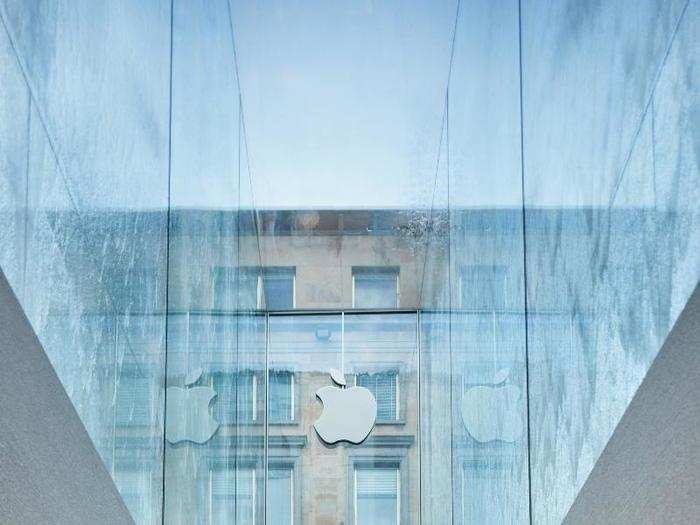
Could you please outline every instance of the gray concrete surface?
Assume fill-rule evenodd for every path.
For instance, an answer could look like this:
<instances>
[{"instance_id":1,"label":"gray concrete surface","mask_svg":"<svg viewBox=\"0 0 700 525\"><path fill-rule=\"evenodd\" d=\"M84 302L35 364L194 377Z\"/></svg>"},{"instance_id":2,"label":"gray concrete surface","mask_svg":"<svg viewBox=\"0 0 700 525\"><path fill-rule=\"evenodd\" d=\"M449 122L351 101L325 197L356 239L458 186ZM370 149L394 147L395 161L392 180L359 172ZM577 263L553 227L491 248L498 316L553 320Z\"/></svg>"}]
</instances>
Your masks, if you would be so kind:
<instances>
[{"instance_id":1,"label":"gray concrete surface","mask_svg":"<svg viewBox=\"0 0 700 525\"><path fill-rule=\"evenodd\" d=\"M133 522L81 421L3 274L0 269L0 524L124 524Z\"/></svg>"}]
</instances>

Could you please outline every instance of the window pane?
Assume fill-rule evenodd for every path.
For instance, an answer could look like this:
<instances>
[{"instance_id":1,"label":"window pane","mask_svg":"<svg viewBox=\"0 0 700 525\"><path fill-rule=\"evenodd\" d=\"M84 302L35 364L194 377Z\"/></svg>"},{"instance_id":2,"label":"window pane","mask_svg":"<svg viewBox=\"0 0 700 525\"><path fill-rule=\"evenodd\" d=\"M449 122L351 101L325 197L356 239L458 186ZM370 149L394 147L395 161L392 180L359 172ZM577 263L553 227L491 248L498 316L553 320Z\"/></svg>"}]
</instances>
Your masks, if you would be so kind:
<instances>
[{"instance_id":1,"label":"window pane","mask_svg":"<svg viewBox=\"0 0 700 525\"><path fill-rule=\"evenodd\" d=\"M212 387L217 394L217 399L213 406L213 415L220 423L225 424L236 423L236 415L239 422L249 422L253 420L254 410L254 375L250 372L231 373L219 372L212 375Z\"/></svg>"},{"instance_id":2,"label":"window pane","mask_svg":"<svg viewBox=\"0 0 700 525\"><path fill-rule=\"evenodd\" d=\"M251 310L259 307L258 295L259 270L256 268L241 268L239 275L239 290L238 294L239 302L239 308L245 310Z\"/></svg>"},{"instance_id":3,"label":"window pane","mask_svg":"<svg viewBox=\"0 0 700 525\"><path fill-rule=\"evenodd\" d=\"M244 468L237 471L228 467L222 467L211 470L211 524L227 524L231 522L234 515L243 523L253 523L255 506L255 471L250 468Z\"/></svg>"},{"instance_id":4,"label":"window pane","mask_svg":"<svg viewBox=\"0 0 700 525\"><path fill-rule=\"evenodd\" d=\"M263 280L264 282L266 306L268 310L285 310L294 308L294 270L289 268L265 268Z\"/></svg>"},{"instance_id":5,"label":"window pane","mask_svg":"<svg viewBox=\"0 0 700 525\"><path fill-rule=\"evenodd\" d=\"M279 371L271 370L269 374L268 395L268 407L269 421L273 423L289 422L293 420L293 374L288 371Z\"/></svg>"},{"instance_id":6,"label":"window pane","mask_svg":"<svg viewBox=\"0 0 700 525\"><path fill-rule=\"evenodd\" d=\"M357 376L357 385L368 388L374 395L377 402L377 421L390 421L398 419L397 402L397 385L398 373L395 371L386 371L372 374L364 373Z\"/></svg>"},{"instance_id":7,"label":"window pane","mask_svg":"<svg viewBox=\"0 0 700 525\"><path fill-rule=\"evenodd\" d=\"M398 291L398 277L397 273L394 269L380 268L369 268L353 271L354 291L354 307L359 308L396 308L398 303L397 301Z\"/></svg>"},{"instance_id":8,"label":"window pane","mask_svg":"<svg viewBox=\"0 0 700 525\"><path fill-rule=\"evenodd\" d=\"M398 521L398 470L395 466L387 468L356 468L355 472L357 516L357 523L365 525L396 525Z\"/></svg>"},{"instance_id":9,"label":"window pane","mask_svg":"<svg viewBox=\"0 0 700 525\"><path fill-rule=\"evenodd\" d=\"M213 269L213 308L221 310L230 310L238 308L246 310L250 310L258 308L258 283L259 269L248 267L237 268L227 267L217 267ZM236 279L238 279L238 286L236 286Z\"/></svg>"},{"instance_id":10,"label":"window pane","mask_svg":"<svg viewBox=\"0 0 700 525\"><path fill-rule=\"evenodd\" d=\"M139 371L136 367L125 367L122 372L117 391L116 421L118 425L149 425L150 421L150 414L151 406L145 400L150 399L150 379L148 370L143 370Z\"/></svg>"},{"instance_id":11,"label":"window pane","mask_svg":"<svg viewBox=\"0 0 700 525\"><path fill-rule=\"evenodd\" d=\"M267 517L268 523L284 525L293 523L293 472L292 468L273 468L268 469Z\"/></svg>"}]
</instances>

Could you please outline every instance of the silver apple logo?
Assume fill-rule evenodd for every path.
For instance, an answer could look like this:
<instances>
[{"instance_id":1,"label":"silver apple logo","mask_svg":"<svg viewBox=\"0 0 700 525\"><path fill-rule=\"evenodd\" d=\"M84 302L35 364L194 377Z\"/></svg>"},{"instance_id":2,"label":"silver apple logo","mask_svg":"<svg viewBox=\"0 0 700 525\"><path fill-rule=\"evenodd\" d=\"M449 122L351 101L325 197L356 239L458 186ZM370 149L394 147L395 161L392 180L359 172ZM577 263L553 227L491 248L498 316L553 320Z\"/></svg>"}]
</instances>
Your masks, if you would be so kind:
<instances>
[{"instance_id":1,"label":"silver apple logo","mask_svg":"<svg viewBox=\"0 0 700 525\"><path fill-rule=\"evenodd\" d=\"M523 431L521 408L519 401L521 394L519 388L513 385L505 385L509 374L509 370L501 370L496 375L492 384L476 386L468 389L463 396L461 406L461 413L463 422L468 432L478 442L487 442L498 440L509 442L514 442L519 439Z\"/></svg>"},{"instance_id":2,"label":"silver apple logo","mask_svg":"<svg viewBox=\"0 0 700 525\"><path fill-rule=\"evenodd\" d=\"M330 373L331 377L338 387L328 386L318 389L316 395L323 404L323 410L321 415L314 425L316 432L325 443L332 444L342 441L359 444L365 440L374 426L377 413L377 404L373 395L367 388L355 386L347 388L344 375L335 369L331 369Z\"/></svg>"},{"instance_id":3,"label":"silver apple logo","mask_svg":"<svg viewBox=\"0 0 700 525\"><path fill-rule=\"evenodd\" d=\"M209 405L211 401L218 394L210 387L190 387L202 376L202 369L200 368L189 374L185 381L186 388L172 386L167 388L166 419L166 438L171 444L175 444L186 441L202 444L208 441L216 432L220 425L210 414Z\"/></svg>"}]
</instances>

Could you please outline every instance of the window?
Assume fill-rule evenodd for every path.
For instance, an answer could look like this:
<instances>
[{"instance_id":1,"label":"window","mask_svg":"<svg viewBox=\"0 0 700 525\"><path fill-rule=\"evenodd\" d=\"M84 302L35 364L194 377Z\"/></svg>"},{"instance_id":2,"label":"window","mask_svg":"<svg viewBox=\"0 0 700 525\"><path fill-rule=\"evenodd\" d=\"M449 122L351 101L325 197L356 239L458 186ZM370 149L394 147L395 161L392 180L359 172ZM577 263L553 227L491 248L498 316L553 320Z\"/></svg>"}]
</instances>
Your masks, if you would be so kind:
<instances>
[{"instance_id":1,"label":"window","mask_svg":"<svg viewBox=\"0 0 700 525\"><path fill-rule=\"evenodd\" d=\"M288 423L294 421L294 412L295 408L294 404L295 386L293 373L289 371L270 370L269 374L268 393L268 415L270 423Z\"/></svg>"},{"instance_id":2,"label":"window","mask_svg":"<svg viewBox=\"0 0 700 525\"><path fill-rule=\"evenodd\" d=\"M263 277L266 306L268 310L288 310L295 308L295 272L294 268L284 267L269 267L263 269Z\"/></svg>"},{"instance_id":3,"label":"window","mask_svg":"<svg viewBox=\"0 0 700 525\"><path fill-rule=\"evenodd\" d=\"M214 404L213 415L221 424L231 424L237 422L254 422L257 418L256 406L257 402L257 377L253 372L249 371L241 372L216 372L212 374L212 387L217 394L217 399Z\"/></svg>"},{"instance_id":4,"label":"window","mask_svg":"<svg viewBox=\"0 0 700 525\"><path fill-rule=\"evenodd\" d=\"M235 469L229 466L223 465L212 468L209 473L210 515L209 524L228 524L232 522L241 523L255 523L256 495L256 471L252 468L241 468Z\"/></svg>"},{"instance_id":5,"label":"window","mask_svg":"<svg viewBox=\"0 0 700 525\"><path fill-rule=\"evenodd\" d=\"M460 283L461 307L469 310L488 311L505 310L506 280L506 266L474 265L461 268Z\"/></svg>"},{"instance_id":6,"label":"window","mask_svg":"<svg viewBox=\"0 0 700 525\"><path fill-rule=\"evenodd\" d=\"M151 424L151 402L149 373L145 370L139 371L138 367L129 365L125 365L122 370L117 388L116 413L116 425L139 425L144 426Z\"/></svg>"},{"instance_id":7,"label":"window","mask_svg":"<svg viewBox=\"0 0 700 525\"><path fill-rule=\"evenodd\" d=\"M295 308L295 269L291 267L269 267L261 269L257 267L241 267L237 269L233 268L220 267L214 269L214 291L213 304L215 309L233 309L238 308L246 310L260 309L263 305L263 288L267 310L286 310ZM236 278L238 278L238 285L236 288Z\"/></svg>"},{"instance_id":8,"label":"window","mask_svg":"<svg viewBox=\"0 0 700 525\"><path fill-rule=\"evenodd\" d=\"M398 268L392 267L353 267L353 308L398 308Z\"/></svg>"},{"instance_id":9,"label":"window","mask_svg":"<svg viewBox=\"0 0 700 525\"><path fill-rule=\"evenodd\" d=\"M395 369L391 371L385 371L371 374L367 373L361 373L356 376L356 384L369 389L373 394L377 402L377 422L389 422L399 420L399 410L398 403L399 399L398 384L398 373Z\"/></svg>"},{"instance_id":10,"label":"window","mask_svg":"<svg viewBox=\"0 0 700 525\"><path fill-rule=\"evenodd\" d=\"M282 525L290 525L294 523L293 512L294 514L294 488L293 467L289 465L271 465L268 470L267 514L267 522Z\"/></svg>"},{"instance_id":11,"label":"window","mask_svg":"<svg viewBox=\"0 0 700 525\"><path fill-rule=\"evenodd\" d=\"M355 512L354 521L355 525L395 525L399 524L400 508L400 470L397 464L389 464L380 466L373 465L369 466L356 465L354 472L354 508Z\"/></svg>"},{"instance_id":12,"label":"window","mask_svg":"<svg viewBox=\"0 0 700 525\"><path fill-rule=\"evenodd\" d=\"M253 423L257 421L263 421L259 417L260 413L264 408L264 399L258 396L259 387L264 377L251 371L241 372L213 372L211 385L217 394L217 399L213 406L213 415L221 424L246 423ZM269 374L268 409L269 422L280 424L293 422L295 418L295 388L294 375L291 371L277 370L271 370Z\"/></svg>"},{"instance_id":13,"label":"window","mask_svg":"<svg viewBox=\"0 0 700 525\"><path fill-rule=\"evenodd\" d=\"M260 284L261 277L259 268L251 267L239 268L239 304L241 309L252 310L261 308L262 304L262 292Z\"/></svg>"},{"instance_id":14,"label":"window","mask_svg":"<svg viewBox=\"0 0 700 525\"><path fill-rule=\"evenodd\" d=\"M229 267L215 267L213 274L213 308L220 310L233 310L238 309L253 310L261 307L261 291L259 287L259 269L252 267L233 268Z\"/></svg>"}]
</instances>

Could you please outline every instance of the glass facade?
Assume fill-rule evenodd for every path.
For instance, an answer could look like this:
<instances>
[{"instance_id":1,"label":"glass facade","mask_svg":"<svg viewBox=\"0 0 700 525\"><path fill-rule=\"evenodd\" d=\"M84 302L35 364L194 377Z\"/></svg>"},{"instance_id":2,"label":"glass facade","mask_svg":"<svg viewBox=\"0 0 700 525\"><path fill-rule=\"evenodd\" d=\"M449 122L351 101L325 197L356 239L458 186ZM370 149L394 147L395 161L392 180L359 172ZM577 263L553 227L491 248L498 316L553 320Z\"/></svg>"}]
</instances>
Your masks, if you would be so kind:
<instances>
[{"instance_id":1,"label":"glass facade","mask_svg":"<svg viewBox=\"0 0 700 525\"><path fill-rule=\"evenodd\" d=\"M558 523L563 520L700 276L700 172L697 153L697 28L700 5L685 0L557 4L543 1L300 2L170 1L108 3L0 1L0 263L136 523L337 524ZM377 405L376 420L366 441L328 445L314 428L325 407L316 392L325 387L342 388L331 368L352 388L368 389Z\"/></svg>"}]
</instances>

